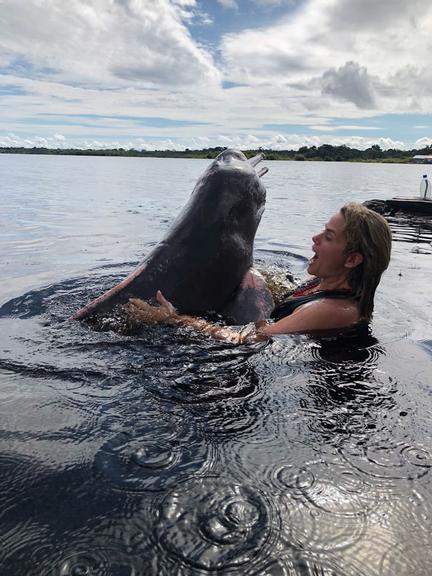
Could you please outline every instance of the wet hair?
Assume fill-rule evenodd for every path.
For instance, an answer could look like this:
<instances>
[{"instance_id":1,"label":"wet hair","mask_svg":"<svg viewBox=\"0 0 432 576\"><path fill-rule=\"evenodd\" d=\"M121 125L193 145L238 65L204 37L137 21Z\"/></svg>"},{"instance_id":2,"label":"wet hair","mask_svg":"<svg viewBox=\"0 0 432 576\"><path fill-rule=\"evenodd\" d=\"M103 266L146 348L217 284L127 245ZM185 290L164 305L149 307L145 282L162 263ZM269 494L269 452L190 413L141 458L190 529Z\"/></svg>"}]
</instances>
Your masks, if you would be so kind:
<instances>
[{"instance_id":1,"label":"wet hair","mask_svg":"<svg viewBox=\"0 0 432 576\"><path fill-rule=\"evenodd\" d=\"M344 232L347 239L346 254L357 252L363 256L363 261L351 270L348 277L348 281L354 293L354 297L359 303L360 320L368 321L372 318L375 292L383 273L389 265L391 250L392 235L388 223L382 216L360 204L350 203L341 208L341 212L345 220Z\"/></svg>"}]
</instances>

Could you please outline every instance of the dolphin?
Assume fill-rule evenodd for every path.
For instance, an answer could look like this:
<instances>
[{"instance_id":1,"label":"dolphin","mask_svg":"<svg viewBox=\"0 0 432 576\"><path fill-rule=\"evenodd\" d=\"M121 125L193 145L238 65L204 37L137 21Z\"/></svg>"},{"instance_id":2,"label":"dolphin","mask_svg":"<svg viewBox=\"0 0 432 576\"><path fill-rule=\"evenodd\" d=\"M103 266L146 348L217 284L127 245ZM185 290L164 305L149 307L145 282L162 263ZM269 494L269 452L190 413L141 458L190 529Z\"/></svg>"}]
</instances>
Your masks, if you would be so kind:
<instances>
[{"instance_id":1,"label":"dolphin","mask_svg":"<svg viewBox=\"0 0 432 576\"><path fill-rule=\"evenodd\" d=\"M267 318L274 305L273 298L261 275L252 269L254 238L265 207L266 191L260 179L269 169L262 167L258 172L255 167L264 157L260 154L248 160L241 151L227 149L217 156L197 181L190 198L163 239L124 280L73 314L72 319L80 320L107 313L115 306L125 304L131 296L149 300L159 289L180 313L199 315L210 313L220 313L229 324L242 324Z\"/></svg>"}]
</instances>

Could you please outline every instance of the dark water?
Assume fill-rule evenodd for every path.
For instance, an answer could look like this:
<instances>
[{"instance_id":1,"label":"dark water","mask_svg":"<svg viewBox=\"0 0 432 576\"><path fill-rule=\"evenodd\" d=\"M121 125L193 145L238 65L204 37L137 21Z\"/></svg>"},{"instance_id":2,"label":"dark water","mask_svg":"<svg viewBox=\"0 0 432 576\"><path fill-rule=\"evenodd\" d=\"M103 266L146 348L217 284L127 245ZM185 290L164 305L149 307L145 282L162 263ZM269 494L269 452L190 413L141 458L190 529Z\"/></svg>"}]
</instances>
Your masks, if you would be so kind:
<instances>
[{"instance_id":1,"label":"dark water","mask_svg":"<svg viewBox=\"0 0 432 576\"><path fill-rule=\"evenodd\" d=\"M6 156L0 157L0 179L2 183L0 325L0 576L205 575L428 575L432 572L431 533L431 353L431 229L428 221L392 220L395 241L392 264L380 287L370 334L329 340L316 340L302 336L275 338L272 343L236 348L166 327L147 328L135 336L96 331L66 320L71 312L121 278L148 252L177 214L206 161ZM256 256L260 266L277 274L287 270L303 279L312 236L344 201L415 193L422 167L309 163L269 163L267 209L258 234Z\"/></svg>"}]
</instances>

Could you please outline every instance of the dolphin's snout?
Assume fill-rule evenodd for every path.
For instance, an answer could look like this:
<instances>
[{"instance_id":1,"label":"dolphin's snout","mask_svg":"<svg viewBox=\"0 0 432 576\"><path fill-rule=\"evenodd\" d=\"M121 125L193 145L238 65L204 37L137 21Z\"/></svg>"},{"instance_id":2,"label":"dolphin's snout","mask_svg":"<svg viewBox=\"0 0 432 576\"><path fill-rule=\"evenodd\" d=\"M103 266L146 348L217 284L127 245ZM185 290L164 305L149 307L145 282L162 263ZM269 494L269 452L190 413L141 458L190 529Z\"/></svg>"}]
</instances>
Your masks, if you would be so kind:
<instances>
[{"instance_id":1,"label":"dolphin's snout","mask_svg":"<svg viewBox=\"0 0 432 576\"><path fill-rule=\"evenodd\" d=\"M263 153L259 153L259 154L253 157L248 160L249 164L253 167L257 166L264 158L265 160L265 156ZM260 178L265 175L268 171L268 167L262 167L257 173L258 177Z\"/></svg>"},{"instance_id":2,"label":"dolphin's snout","mask_svg":"<svg viewBox=\"0 0 432 576\"><path fill-rule=\"evenodd\" d=\"M250 166L254 167L259 163L265 158L265 155L263 153L259 153L259 154L249 159L248 162L252 165Z\"/></svg>"}]
</instances>

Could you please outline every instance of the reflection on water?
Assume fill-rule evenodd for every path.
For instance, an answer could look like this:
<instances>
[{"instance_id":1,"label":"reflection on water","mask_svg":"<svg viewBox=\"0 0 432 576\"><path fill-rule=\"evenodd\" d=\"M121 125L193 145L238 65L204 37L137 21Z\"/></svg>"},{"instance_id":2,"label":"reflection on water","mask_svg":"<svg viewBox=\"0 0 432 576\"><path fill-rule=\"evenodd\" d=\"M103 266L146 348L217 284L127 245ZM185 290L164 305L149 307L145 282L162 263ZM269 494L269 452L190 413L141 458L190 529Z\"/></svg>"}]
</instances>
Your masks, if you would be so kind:
<instances>
[{"instance_id":1,"label":"reflection on water","mask_svg":"<svg viewBox=\"0 0 432 576\"><path fill-rule=\"evenodd\" d=\"M169 328L146 328L135 336L91 330L84 325L64 321L76 305L114 280L110 275L90 285L86 278L54 285L9 301L0 309L1 339L2 422L0 446L2 548L0 554L2 574L80 575L195 574L273 574L390 575L428 574L430 505L430 435L420 437L410 416L419 409L419 402L430 415L431 395L408 396L386 365L387 350L368 330L331 338L283 337L256 346L234 347ZM405 379L414 383L416 375L407 369Z\"/></svg>"}]
</instances>

